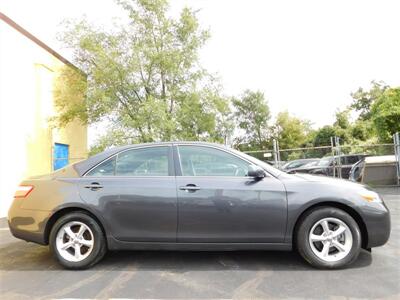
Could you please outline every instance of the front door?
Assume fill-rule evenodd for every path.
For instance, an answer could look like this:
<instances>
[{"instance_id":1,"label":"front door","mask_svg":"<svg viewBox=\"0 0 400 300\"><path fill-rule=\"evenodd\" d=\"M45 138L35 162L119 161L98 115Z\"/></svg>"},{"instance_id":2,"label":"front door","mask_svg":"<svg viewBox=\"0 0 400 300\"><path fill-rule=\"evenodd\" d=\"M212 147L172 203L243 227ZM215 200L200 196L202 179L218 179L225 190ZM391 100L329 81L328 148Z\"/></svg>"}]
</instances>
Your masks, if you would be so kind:
<instances>
[{"instance_id":1,"label":"front door","mask_svg":"<svg viewBox=\"0 0 400 300\"><path fill-rule=\"evenodd\" d=\"M124 241L143 242L175 242L177 226L177 199L171 146L153 146L151 147L135 148L123 151L99 165L81 179L80 188L81 197L101 213L109 227L112 235L117 239Z\"/></svg>"},{"instance_id":2,"label":"front door","mask_svg":"<svg viewBox=\"0 0 400 300\"><path fill-rule=\"evenodd\" d=\"M195 145L181 145L175 148L177 158L179 157L177 180L178 200L178 242L244 243L249 242L270 243L283 242L286 228L287 209L286 194L283 184L276 178L270 175L259 181L246 176L250 163L231 153L218 148Z\"/></svg>"}]
</instances>

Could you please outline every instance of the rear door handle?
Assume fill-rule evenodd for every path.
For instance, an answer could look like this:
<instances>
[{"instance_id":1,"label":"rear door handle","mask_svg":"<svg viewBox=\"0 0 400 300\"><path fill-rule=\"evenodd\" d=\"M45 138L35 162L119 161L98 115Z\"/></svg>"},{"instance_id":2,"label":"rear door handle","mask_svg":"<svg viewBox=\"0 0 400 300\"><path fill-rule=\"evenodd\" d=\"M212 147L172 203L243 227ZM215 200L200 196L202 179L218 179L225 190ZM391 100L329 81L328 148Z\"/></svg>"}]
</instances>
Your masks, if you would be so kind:
<instances>
[{"instance_id":1,"label":"rear door handle","mask_svg":"<svg viewBox=\"0 0 400 300\"><path fill-rule=\"evenodd\" d=\"M96 182L92 182L91 184L84 186L84 187L89 189L93 191L95 191L95 190L103 188L103 186Z\"/></svg>"},{"instance_id":2,"label":"rear door handle","mask_svg":"<svg viewBox=\"0 0 400 300\"><path fill-rule=\"evenodd\" d=\"M194 192L201 189L200 188L200 187L197 186L193 184L187 184L189 185L179 187L179 190L182 190L188 192Z\"/></svg>"}]
</instances>

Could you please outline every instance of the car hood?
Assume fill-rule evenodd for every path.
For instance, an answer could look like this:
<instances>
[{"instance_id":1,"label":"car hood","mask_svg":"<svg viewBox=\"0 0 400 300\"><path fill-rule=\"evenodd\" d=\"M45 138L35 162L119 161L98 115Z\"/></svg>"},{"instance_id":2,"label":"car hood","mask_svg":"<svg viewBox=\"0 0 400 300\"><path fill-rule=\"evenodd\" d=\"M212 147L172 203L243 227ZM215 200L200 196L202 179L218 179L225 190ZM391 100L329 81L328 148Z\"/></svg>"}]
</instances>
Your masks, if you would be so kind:
<instances>
[{"instance_id":1,"label":"car hood","mask_svg":"<svg viewBox=\"0 0 400 300\"><path fill-rule=\"evenodd\" d=\"M318 183L318 184L335 186L345 188L352 188L356 189L365 188L369 189L369 187L361 184L344 179L342 179L330 177L318 175L314 175L298 173L296 173L291 175L291 177L295 178L298 180L304 181L312 183Z\"/></svg>"}]
</instances>

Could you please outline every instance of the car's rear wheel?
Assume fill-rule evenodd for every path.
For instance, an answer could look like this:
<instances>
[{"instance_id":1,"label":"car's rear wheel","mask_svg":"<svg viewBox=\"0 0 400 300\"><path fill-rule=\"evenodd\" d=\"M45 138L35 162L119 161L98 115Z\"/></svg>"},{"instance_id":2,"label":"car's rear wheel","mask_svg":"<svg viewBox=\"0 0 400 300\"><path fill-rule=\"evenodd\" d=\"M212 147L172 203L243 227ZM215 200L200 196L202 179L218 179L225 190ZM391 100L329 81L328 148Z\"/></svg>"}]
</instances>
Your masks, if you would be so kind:
<instances>
[{"instance_id":1,"label":"car's rear wheel","mask_svg":"<svg viewBox=\"0 0 400 300\"><path fill-rule=\"evenodd\" d=\"M355 220L347 213L340 209L332 207L319 207L309 211L301 220L297 232L297 237L296 241L298 250L302 257L313 266L319 268L340 268L350 264L355 261L358 256L361 249L361 235L360 230Z\"/></svg>"},{"instance_id":2,"label":"car's rear wheel","mask_svg":"<svg viewBox=\"0 0 400 300\"><path fill-rule=\"evenodd\" d=\"M82 269L90 267L97 263L104 255L106 251L106 242L102 231L99 225L92 217L85 213L81 212L75 212L63 216L57 220L52 229L50 235L50 248L61 265L69 269Z\"/></svg>"}]
</instances>

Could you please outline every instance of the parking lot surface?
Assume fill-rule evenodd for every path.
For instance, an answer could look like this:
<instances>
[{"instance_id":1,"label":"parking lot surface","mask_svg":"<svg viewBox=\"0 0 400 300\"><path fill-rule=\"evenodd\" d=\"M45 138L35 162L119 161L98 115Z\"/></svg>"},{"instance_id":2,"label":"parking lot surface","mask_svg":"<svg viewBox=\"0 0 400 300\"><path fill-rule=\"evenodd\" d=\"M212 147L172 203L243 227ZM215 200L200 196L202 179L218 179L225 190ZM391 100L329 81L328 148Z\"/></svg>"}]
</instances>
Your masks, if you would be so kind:
<instances>
[{"instance_id":1,"label":"parking lot surface","mask_svg":"<svg viewBox=\"0 0 400 300\"><path fill-rule=\"evenodd\" d=\"M367 298L400 299L400 188L379 189L391 211L392 221L392 230L390 240L385 246L373 249L372 254L363 250L357 261L348 269L331 271L311 269L295 252L253 252L249 251L231 252L162 252L142 251L116 252L110 253L94 268L83 271L70 271L62 269L55 261L49 252L48 248L13 238L8 230L5 219L0 221L0 299L96 298L100 299L119 298L214 298L223 299L240 298L244 299L267 298L301 298L324 299Z\"/></svg>"}]
</instances>

